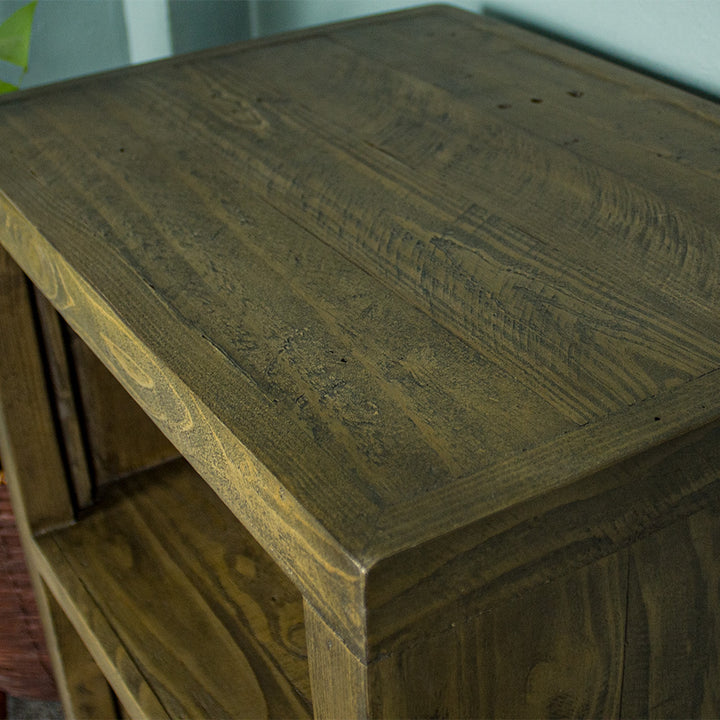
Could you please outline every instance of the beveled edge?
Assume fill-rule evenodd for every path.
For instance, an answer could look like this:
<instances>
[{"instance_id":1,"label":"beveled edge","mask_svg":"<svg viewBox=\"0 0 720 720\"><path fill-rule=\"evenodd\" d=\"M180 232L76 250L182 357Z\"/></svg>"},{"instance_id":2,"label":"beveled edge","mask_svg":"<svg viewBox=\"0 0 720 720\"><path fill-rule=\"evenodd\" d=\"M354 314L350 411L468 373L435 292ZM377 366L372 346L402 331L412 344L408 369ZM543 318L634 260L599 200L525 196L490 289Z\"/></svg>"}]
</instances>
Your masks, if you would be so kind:
<instances>
[{"instance_id":1,"label":"beveled edge","mask_svg":"<svg viewBox=\"0 0 720 720\"><path fill-rule=\"evenodd\" d=\"M324 528L319 521L290 494L275 475L253 454L185 383L127 326L102 296L60 254L0 190L0 217L5 217L4 228L0 227L0 242L31 280L202 477L312 604L346 636L354 652L364 656L366 631L364 607L365 567ZM163 407L162 398L170 399Z\"/></svg>"}]
</instances>

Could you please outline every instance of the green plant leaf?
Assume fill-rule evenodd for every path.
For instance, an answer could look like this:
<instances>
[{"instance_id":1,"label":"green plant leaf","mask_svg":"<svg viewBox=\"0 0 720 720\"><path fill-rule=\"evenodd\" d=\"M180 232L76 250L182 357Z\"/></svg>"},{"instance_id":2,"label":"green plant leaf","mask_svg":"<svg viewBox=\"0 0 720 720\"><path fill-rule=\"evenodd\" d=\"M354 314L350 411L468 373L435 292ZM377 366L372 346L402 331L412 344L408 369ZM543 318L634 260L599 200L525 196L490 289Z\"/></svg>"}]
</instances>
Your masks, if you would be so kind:
<instances>
[{"instance_id":1,"label":"green plant leaf","mask_svg":"<svg viewBox=\"0 0 720 720\"><path fill-rule=\"evenodd\" d=\"M0 25L0 59L20 67L25 71L27 70L32 24L37 0L32 1L15 12Z\"/></svg>"},{"instance_id":2,"label":"green plant leaf","mask_svg":"<svg viewBox=\"0 0 720 720\"><path fill-rule=\"evenodd\" d=\"M18 90L18 87L0 80L0 95L6 93Z\"/></svg>"}]
</instances>

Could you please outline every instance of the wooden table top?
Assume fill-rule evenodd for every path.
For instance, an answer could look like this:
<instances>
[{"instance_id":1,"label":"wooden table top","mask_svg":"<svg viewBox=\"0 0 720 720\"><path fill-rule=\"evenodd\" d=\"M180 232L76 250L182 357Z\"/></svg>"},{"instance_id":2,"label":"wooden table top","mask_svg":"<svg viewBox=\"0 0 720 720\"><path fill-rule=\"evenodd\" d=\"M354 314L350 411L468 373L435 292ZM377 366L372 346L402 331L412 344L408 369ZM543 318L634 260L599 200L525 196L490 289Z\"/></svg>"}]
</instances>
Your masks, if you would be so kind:
<instances>
[{"instance_id":1,"label":"wooden table top","mask_svg":"<svg viewBox=\"0 0 720 720\"><path fill-rule=\"evenodd\" d=\"M374 568L397 569L404 554L420 547L427 558L449 537L460 539L438 562L461 555L464 533L529 501L580 483L600 471L713 421L720 408L720 106L488 17L433 7L290 34L17 94L0 102L0 239L27 273L177 444L303 587L333 585L336 601L363 596ZM378 608L404 588L386 583L374 601ZM304 570L286 559L289 549L312 556ZM353 616L341 621L355 628L367 620Z\"/></svg>"}]
</instances>

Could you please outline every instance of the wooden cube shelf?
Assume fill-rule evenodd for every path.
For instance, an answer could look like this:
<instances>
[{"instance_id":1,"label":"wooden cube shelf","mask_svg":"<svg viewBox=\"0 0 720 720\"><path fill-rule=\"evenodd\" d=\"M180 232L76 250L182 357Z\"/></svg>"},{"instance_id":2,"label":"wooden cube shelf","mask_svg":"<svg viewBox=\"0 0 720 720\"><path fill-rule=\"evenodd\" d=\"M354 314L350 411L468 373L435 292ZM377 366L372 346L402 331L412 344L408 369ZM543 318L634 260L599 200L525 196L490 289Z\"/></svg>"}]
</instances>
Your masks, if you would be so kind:
<instances>
[{"instance_id":1,"label":"wooden cube shelf","mask_svg":"<svg viewBox=\"0 0 720 720\"><path fill-rule=\"evenodd\" d=\"M518 717L716 717L720 712L720 149L719 105L490 17L432 6L301 31L23 92L0 101L0 445L43 616L68 717Z\"/></svg>"}]
</instances>

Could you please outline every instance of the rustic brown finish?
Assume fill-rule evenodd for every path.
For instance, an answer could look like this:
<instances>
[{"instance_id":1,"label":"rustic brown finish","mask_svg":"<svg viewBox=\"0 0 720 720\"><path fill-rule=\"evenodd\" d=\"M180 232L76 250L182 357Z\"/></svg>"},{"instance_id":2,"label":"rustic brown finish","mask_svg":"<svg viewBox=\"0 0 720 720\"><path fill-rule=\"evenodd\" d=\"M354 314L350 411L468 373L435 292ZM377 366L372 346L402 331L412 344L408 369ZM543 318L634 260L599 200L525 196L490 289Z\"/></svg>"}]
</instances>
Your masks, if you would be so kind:
<instances>
[{"instance_id":1,"label":"rustic brown finish","mask_svg":"<svg viewBox=\"0 0 720 720\"><path fill-rule=\"evenodd\" d=\"M91 506L93 494L93 482L88 462L80 411L73 386L73 363L69 361L63 323L49 301L36 289L35 299L39 321L41 325L44 355L47 360L48 375L51 382L51 393L56 411L58 429L61 437L67 463L68 475L71 482L71 492L78 507L83 508Z\"/></svg>"},{"instance_id":2,"label":"rustic brown finish","mask_svg":"<svg viewBox=\"0 0 720 720\"><path fill-rule=\"evenodd\" d=\"M54 639L57 645L56 649L60 661L57 673L63 678L60 685L64 693L63 702L67 716L81 720L96 720L100 718L113 718L117 714L113 694L105 677L97 666L82 640L52 595L46 590L45 594L48 599Z\"/></svg>"},{"instance_id":3,"label":"rustic brown finish","mask_svg":"<svg viewBox=\"0 0 720 720\"><path fill-rule=\"evenodd\" d=\"M70 522L73 516L70 494L64 480L64 469L47 392L46 380L36 332L29 288L20 270L4 249L0 248L0 336L3 340L2 357L0 364L0 438L2 442L3 466L9 479L14 508L22 538L26 540L28 528L38 531ZM22 472L35 480L32 488L12 481Z\"/></svg>"},{"instance_id":4,"label":"rustic brown finish","mask_svg":"<svg viewBox=\"0 0 720 720\"><path fill-rule=\"evenodd\" d=\"M67 589L60 599L68 616L85 615L91 625L93 617L115 630L99 650L113 667L110 679L125 708L142 703L143 694L158 698L170 717L301 717L308 711L310 693L304 635L302 600L296 590L187 465L174 462L108 487L91 515L73 527L40 538L41 564L51 569L48 584ZM117 657L119 647L127 649L134 661L132 671L147 679L150 687L138 686L137 696L129 700L123 691L133 687ZM101 637L101 631L91 627L83 631ZM77 606L84 603L94 609L79 611ZM154 716L152 708L143 708L145 715Z\"/></svg>"},{"instance_id":5,"label":"rustic brown finish","mask_svg":"<svg viewBox=\"0 0 720 720\"><path fill-rule=\"evenodd\" d=\"M32 481L57 505L30 517L35 531L73 521L66 488L74 483L78 523L35 539L33 562L129 716L236 714L242 704L253 714L330 717L707 715L720 713L716 683L717 508L720 500L720 111L717 105L498 21L443 7L431 7L296 33L37 90L0 102L0 241L72 333L39 301L44 339L38 344L31 304L13 312L25 285L12 260L2 260L13 289L3 293L0 321L8 335L47 351L47 369L35 358L22 385L2 395L28 405L17 417L3 398L3 424L12 456L20 433L50 446L55 478L28 455L11 471L26 493ZM229 562L241 525L255 538L249 560ZM82 447L100 502L78 479ZM170 610L158 612L161 578L174 588ZM246 586L236 571L252 567L270 583ZM0 367L1 378L16 377L23 350ZM226 696L225 673L247 679ZM181 461L162 464L176 449L198 474ZM286 605L268 590L285 587ZM206 523L201 506L223 521ZM231 512L216 505L207 484Z\"/></svg>"},{"instance_id":6,"label":"rustic brown finish","mask_svg":"<svg viewBox=\"0 0 720 720\"><path fill-rule=\"evenodd\" d=\"M91 470L95 485L99 486L177 456L177 452L167 439L148 418L97 358L77 336L69 331L69 341L82 407L82 414Z\"/></svg>"},{"instance_id":7,"label":"rustic brown finish","mask_svg":"<svg viewBox=\"0 0 720 720\"><path fill-rule=\"evenodd\" d=\"M717 680L720 663L720 622L717 598L720 578L718 544L720 540L718 505L637 543L630 556L629 593L629 630L626 642L626 674L623 692L623 709L627 716L663 718L674 717L715 717L720 707L720 685Z\"/></svg>"}]
</instances>

